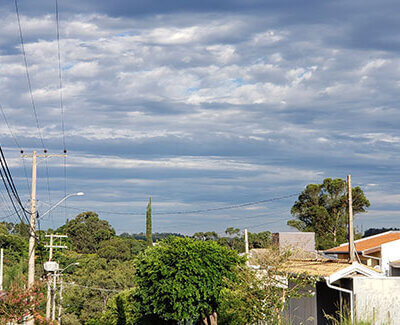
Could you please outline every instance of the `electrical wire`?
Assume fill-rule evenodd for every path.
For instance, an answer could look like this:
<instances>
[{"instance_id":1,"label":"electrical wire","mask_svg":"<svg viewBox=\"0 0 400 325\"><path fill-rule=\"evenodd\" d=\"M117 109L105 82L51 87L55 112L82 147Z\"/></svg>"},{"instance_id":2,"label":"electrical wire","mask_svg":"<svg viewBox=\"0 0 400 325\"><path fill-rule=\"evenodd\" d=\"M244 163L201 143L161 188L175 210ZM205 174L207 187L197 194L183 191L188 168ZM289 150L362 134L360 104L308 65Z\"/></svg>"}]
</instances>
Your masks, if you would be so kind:
<instances>
[{"instance_id":1,"label":"electrical wire","mask_svg":"<svg viewBox=\"0 0 400 325\"><path fill-rule=\"evenodd\" d=\"M35 119L39 137L42 145L43 149L45 149L45 146L39 121L35 102L34 100L30 76L25 48L24 41L21 24L19 11L18 2L17 0L14 0L17 19L19 31L19 34L21 49L23 56L25 68L25 71L27 80L31 103Z\"/></svg>"},{"instance_id":2,"label":"electrical wire","mask_svg":"<svg viewBox=\"0 0 400 325\"><path fill-rule=\"evenodd\" d=\"M9 123L2 105L0 103L0 109L2 113L3 118L10 133L16 145L20 150L21 154L23 152L22 148L19 142L16 137L15 133L12 130ZM29 180L27 172L27 167L26 169L25 161L23 157L21 157L22 162L24 171L28 193L30 192Z\"/></svg>"},{"instance_id":3,"label":"electrical wire","mask_svg":"<svg viewBox=\"0 0 400 325\"><path fill-rule=\"evenodd\" d=\"M55 7L56 29L57 46L58 68L59 90L59 97L61 116L62 137L63 147L63 151L65 155L68 150L66 150L65 131L64 110L63 89L63 82L61 64L60 36L59 10L58 1L59 0L55 0ZM65 156L64 159L63 169L64 173L64 196L68 195L67 194L67 157ZM66 218L67 213L66 210L66 206L67 202L64 200L64 217Z\"/></svg>"},{"instance_id":4,"label":"electrical wire","mask_svg":"<svg viewBox=\"0 0 400 325\"><path fill-rule=\"evenodd\" d=\"M18 4L18 0L14 0L17 19L19 31L20 43L24 61L26 75L31 102L32 107L40 140L42 146L45 153L47 152L44 141L40 125L36 106L33 95L31 80L29 70L26 53L25 48L23 35L20 17ZM49 202L51 205L51 200L49 180L49 174L47 160L45 162L45 166L47 183L47 187Z\"/></svg>"},{"instance_id":5,"label":"electrical wire","mask_svg":"<svg viewBox=\"0 0 400 325\"><path fill-rule=\"evenodd\" d=\"M101 291L110 292L120 292L122 291L131 289L132 288L120 289L121 290L115 289L107 289L95 287L92 287L81 285L74 283L65 282L66 285L71 286L75 286L88 289Z\"/></svg>"},{"instance_id":6,"label":"electrical wire","mask_svg":"<svg viewBox=\"0 0 400 325\"><path fill-rule=\"evenodd\" d=\"M180 211L168 211L154 212L153 215L164 215L195 214L209 212L224 210L233 209L251 206L258 205L271 202L285 199L300 195L298 193L292 194L273 198L264 200L248 202L234 205L203 209L194 210ZM95 212L100 213L118 215L131 215L140 216L144 215L144 211L143 213L134 212L132 213L126 212L121 212L107 211L94 209ZM67 207L67 209L80 211L84 211L83 209L74 207Z\"/></svg>"}]
</instances>

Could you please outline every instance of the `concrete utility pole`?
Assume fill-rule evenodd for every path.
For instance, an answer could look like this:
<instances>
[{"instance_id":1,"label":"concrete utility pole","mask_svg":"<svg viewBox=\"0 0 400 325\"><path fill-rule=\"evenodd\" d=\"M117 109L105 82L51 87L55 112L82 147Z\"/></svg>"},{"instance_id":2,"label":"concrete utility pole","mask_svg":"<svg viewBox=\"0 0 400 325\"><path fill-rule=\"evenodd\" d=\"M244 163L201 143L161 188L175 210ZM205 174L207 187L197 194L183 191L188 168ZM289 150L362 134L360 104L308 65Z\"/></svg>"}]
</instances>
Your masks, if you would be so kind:
<instances>
[{"instance_id":1,"label":"concrete utility pole","mask_svg":"<svg viewBox=\"0 0 400 325\"><path fill-rule=\"evenodd\" d=\"M46 158L51 157L64 157L67 155L51 155L46 153L42 154L38 154L34 150L32 155L26 155L22 154L21 157L26 158L32 158L32 176L31 195L30 228L29 248L28 263L28 288L32 287L34 282L35 268L35 239L36 233L35 235L36 225L36 190L37 168L37 158L40 157Z\"/></svg>"},{"instance_id":2,"label":"concrete utility pole","mask_svg":"<svg viewBox=\"0 0 400 325\"><path fill-rule=\"evenodd\" d=\"M52 276L50 272L48 272L47 281L47 290L46 311L46 318L50 320L51 308L51 302L53 298L53 307L55 304L55 296L54 279L53 282L53 296L51 293L52 289L51 287L52 277L56 278L56 273ZM61 245L61 240L62 238L66 238L69 236L65 235L50 234L45 236L50 238L50 244L44 246L49 249L49 262L52 261L53 255L53 249L56 248L67 248L67 246L63 245ZM53 241L55 237L60 239L60 245L53 245ZM54 309L53 312L54 314Z\"/></svg>"},{"instance_id":3,"label":"concrete utility pole","mask_svg":"<svg viewBox=\"0 0 400 325\"><path fill-rule=\"evenodd\" d=\"M353 212L352 193L351 180L351 176L350 173L347 177L348 193L348 208L349 222L348 226L349 238L349 260L351 263L355 261L355 257L354 236L354 231Z\"/></svg>"},{"instance_id":4,"label":"concrete utility pole","mask_svg":"<svg viewBox=\"0 0 400 325\"><path fill-rule=\"evenodd\" d=\"M28 258L28 288L32 287L34 283L35 265L35 244L36 210L36 189L37 167L37 155L36 151L33 151L32 160L32 170L31 193L31 204L30 227L29 249Z\"/></svg>"},{"instance_id":5,"label":"concrete utility pole","mask_svg":"<svg viewBox=\"0 0 400 325\"><path fill-rule=\"evenodd\" d=\"M56 271L53 277L53 285L52 302L52 318L51 318L54 322L55 318L56 310L56 286L58 274L57 275Z\"/></svg>"},{"instance_id":6,"label":"concrete utility pole","mask_svg":"<svg viewBox=\"0 0 400 325\"><path fill-rule=\"evenodd\" d=\"M0 291L4 290L3 289L3 248L1 248L0 251Z\"/></svg>"},{"instance_id":7,"label":"concrete utility pole","mask_svg":"<svg viewBox=\"0 0 400 325\"><path fill-rule=\"evenodd\" d=\"M248 236L248 232L246 228L244 231L244 232L245 248L245 252L247 256L249 253L249 247Z\"/></svg>"},{"instance_id":8,"label":"concrete utility pole","mask_svg":"<svg viewBox=\"0 0 400 325\"><path fill-rule=\"evenodd\" d=\"M38 154L34 150L32 155L26 155L22 154L21 157L26 158L32 158L32 170L31 193L31 199L30 222L30 228L29 230L30 234L29 241L28 264L28 288L32 287L34 283L35 269L35 241L36 233L35 235L36 227L36 190L37 168L37 157L45 157L43 158L51 157L64 157L67 155L50 155L45 152L44 154ZM27 323L29 325L34 325L34 320L32 316L29 316Z\"/></svg>"},{"instance_id":9,"label":"concrete utility pole","mask_svg":"<svg viewBox=\"0 0 400 325\"><path fill-rule=\"evenodd\" d=\"M63 293L63 278L61 273L60 276L60 283L59 300L58 315L58 324L61 325L61 317L62 311Z\"/></svg>"}]
</instances>

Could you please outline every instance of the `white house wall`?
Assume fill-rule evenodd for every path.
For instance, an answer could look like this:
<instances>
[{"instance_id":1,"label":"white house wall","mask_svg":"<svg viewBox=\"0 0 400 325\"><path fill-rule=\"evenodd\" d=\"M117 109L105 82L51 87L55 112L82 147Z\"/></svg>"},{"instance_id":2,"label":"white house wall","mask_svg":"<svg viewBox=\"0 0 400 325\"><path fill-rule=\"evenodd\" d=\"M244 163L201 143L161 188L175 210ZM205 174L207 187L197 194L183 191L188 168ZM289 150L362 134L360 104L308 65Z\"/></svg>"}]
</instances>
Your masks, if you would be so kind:
<instances>
[{"instance_id":1,"label":"white house wall","mask_svg":"<svg viewBox=\"0 0 400 325\"><path fill-rule=\"evenodd\" d=\"M381 325L399 324L400 316L400 277L367 278L355 277L353 281L354 303L356 320L361 321L373 321L374 325Z\"/></svg>"},{"instance_id":2,"label":"white house wall","mask_svg":"<svg viewBox=\"0 0 400 325\"><path fill-rule=\"evenodd\" d=\"M381 245L381 268L383 273L387 275L389 275L389 263L398 260L400 260L400 240L394 240L396 241L389 242Z\"/></svg>"}]
</instances>

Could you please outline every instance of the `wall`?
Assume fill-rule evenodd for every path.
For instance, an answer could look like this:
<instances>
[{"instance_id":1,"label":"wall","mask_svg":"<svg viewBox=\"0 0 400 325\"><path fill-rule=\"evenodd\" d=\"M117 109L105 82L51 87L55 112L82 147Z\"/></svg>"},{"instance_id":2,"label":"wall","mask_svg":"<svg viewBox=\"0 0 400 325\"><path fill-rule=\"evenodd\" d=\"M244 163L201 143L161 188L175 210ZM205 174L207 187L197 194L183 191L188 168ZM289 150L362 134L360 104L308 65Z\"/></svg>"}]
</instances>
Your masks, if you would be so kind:
<instances>
[{"instance_id":1,"label":"wall","mask_svg":"<svg viewBox=\"0 0 400 325\"><path fill-rule=\"evenodd\" d=\"M381 245L381 268L383 273L387 275L389 275L389 262L400 260L400 240L394 240L396 241L389 242Z\"/></svg>"},{"instance_id":2,"label":"wall","mask_svg":"<svg viewBox=\"0 0 400 325\"><path fill-rule=\"evenodd\" d=\"M399 324L400 316L400 277L371 278L355 277L353 279L354 301L355 313L357 321L373 321L375 325L380 325Z\"/></svg>"},{"instance_id":3,"label":"wall","mask_svg":"<svg viewBox=\"0 0 400 325\"><path fill-rule=\"evenodd\" d=\"M292 325L317 325L317 310L316 295L316 291L315 287L308 286L299 291L303 294L308 294L300 298L294 299L296 298L289 299L288 307L285 313L288 319L288 323ZM289 287L293 287L294 283L289 283Z\"/></svg>"},{"instance_id":4,"label":"wall","mask_svg":"<svg viewBox=\"0 0 400 325\"><path fill-rule=\"evenodd\" d=\"M316 258L315 251L315 232L280 232L273 234L273 239L275 243L279 245L280 248L288 249L292 250L292 257L305 258Z\"/></svg>"}]
</instances>

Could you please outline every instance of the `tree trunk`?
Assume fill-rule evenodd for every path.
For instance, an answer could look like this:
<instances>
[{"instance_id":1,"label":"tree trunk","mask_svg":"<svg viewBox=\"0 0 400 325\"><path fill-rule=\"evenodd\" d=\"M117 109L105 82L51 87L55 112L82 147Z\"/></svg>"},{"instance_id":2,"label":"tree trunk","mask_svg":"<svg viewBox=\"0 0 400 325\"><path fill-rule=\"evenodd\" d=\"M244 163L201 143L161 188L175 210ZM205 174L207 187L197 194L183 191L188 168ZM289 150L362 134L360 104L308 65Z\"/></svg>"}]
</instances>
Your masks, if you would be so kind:
<instances>
[{"instance_id":1,"label":"tree trunk","mask_svg":"<svg viewBox=\"0 0 400 325\"><path fill-rule=\"evenodd\" d=\"M202 320L202 324L207 325L217 325L217 312L213 312L211 315L207 315L207 317Z\"/></svg>"}]
</instances>

